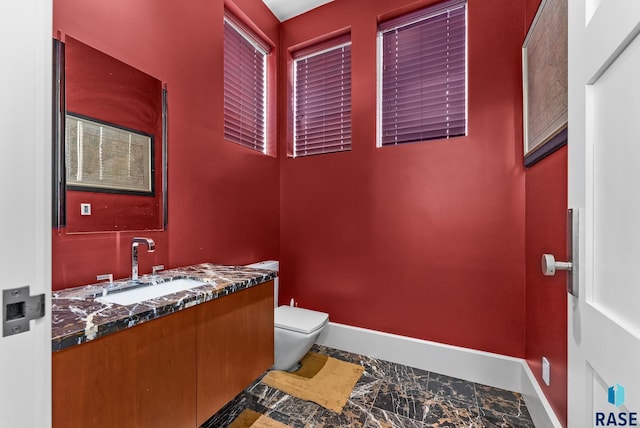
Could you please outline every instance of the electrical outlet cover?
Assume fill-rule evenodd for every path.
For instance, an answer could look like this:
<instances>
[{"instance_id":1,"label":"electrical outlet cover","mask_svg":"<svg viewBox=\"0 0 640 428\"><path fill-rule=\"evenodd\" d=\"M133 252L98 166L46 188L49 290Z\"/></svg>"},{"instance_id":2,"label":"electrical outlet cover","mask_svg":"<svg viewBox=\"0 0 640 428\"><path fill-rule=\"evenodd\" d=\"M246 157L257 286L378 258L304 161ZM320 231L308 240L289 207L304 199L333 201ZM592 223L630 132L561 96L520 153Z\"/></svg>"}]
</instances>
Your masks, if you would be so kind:
<instances>
[{"instance_id":1,"label":"electrical outlet cover","mask_svg":"<svg viewBox=\"0 0 640 428\"><path fill-rule=\"evenodd\" d=\"M82 203L80 204L81 210L81 215L91 215L91 204L89 203Z\"/></svg>"}]
</instances>

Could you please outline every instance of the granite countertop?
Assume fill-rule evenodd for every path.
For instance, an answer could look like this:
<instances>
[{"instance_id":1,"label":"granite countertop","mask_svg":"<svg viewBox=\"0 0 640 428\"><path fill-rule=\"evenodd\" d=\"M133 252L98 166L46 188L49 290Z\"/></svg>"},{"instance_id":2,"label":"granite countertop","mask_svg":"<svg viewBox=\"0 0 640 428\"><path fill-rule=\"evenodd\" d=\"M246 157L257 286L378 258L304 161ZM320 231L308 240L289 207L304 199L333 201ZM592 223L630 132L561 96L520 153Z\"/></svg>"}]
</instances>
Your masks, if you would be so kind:
<instances>
[{"instance_id":1,"label":"granite countertop","mask_svg":"<svg viewBox=\"0 0 640 428\"><path fill-rule=\"evenodd\" d=\"M95 299L102 297L104 288L110 285L106 282L52 292L52 348L54 352L92 340L214 299L269 281L277 276L277 272L271 270L252 268L244 266L228 266L205 263L196 265L164 271L152 276L142 276L140 280L158 283L169 281L173 278L189 278L199 280L207 284L191 289L126 306L110 303L103 303ZM127 279L112 282L115 288L126 287Z\"/></svg>"}]
</instances>

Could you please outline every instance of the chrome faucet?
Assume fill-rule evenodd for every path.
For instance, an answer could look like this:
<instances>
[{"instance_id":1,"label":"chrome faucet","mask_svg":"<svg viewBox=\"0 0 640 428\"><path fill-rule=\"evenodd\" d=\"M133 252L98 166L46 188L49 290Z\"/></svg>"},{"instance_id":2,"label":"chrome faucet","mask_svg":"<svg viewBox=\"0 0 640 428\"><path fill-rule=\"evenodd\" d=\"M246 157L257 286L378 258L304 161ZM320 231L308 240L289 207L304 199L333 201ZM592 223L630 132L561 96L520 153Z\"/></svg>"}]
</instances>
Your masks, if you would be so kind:
<instances>
[{"instance_id":1,"label":"chrome faucet","mask_svg":"<svg viewBox=\"0 0 640 428\"><path fill-rule=\"evenodd\" d=\"M155 244L153 240L149 238L139 237L134 237L132 241L132 248L131 255L132 253L131 262L132 268L131 281L138 281L138 245L141 243L146 244L148 248L147 252L154 252L155 248Z\"/></svg>"}]
</instances>

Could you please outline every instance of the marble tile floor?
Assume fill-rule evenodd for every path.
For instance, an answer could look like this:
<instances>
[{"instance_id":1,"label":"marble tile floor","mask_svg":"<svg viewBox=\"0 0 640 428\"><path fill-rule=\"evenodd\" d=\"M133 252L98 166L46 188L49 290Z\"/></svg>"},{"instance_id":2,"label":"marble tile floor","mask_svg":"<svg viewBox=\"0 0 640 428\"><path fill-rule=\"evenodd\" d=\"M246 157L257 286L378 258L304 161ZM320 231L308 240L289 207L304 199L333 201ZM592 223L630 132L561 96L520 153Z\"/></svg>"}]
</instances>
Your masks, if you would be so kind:
<instances>
[{"instance_id":1,"label":"marble tile floor","mask_svg":"<svg viewBox=\"0 0 640 428\"><path fill-rule=\"evenodd\" d=\"M313 351L346 361L362 365L365 369L341 414L337 414L314 403L298 399L263 384L258 380L206 422L201 428L226 427L246 408L262 413L293 428L310 427L415 428L438 427L501 427L534 427L521 394L443 375L318 345L314 345Z\"/></svg>"}]
</instances>

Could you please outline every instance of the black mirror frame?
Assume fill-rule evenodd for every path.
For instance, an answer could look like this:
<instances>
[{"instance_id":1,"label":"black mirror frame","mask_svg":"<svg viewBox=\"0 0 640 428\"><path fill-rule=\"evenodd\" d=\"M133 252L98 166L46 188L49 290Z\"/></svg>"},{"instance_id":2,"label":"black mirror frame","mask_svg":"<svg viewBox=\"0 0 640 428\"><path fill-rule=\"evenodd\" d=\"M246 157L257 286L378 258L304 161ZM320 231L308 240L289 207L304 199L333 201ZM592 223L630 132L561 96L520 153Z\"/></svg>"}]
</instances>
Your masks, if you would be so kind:
<instances>
[{"instance_id":1,"label":"black mirror frame","mask_svg":"<svg viewBox=\"0 0 640 428\"><path fill-rule=\"evenodd\" d=\"M65 142L65 107L66 103L65 96L65 45L59 40L53 38L53 91L52 98L53 102L52 111L52 124L53 128L52 133L53 138L52 145L53 155L52 182L53 186L52 201L52 211L53 227L59 229L66 226L66 176L64 156Z\"/></svg>"}]
</instances>

